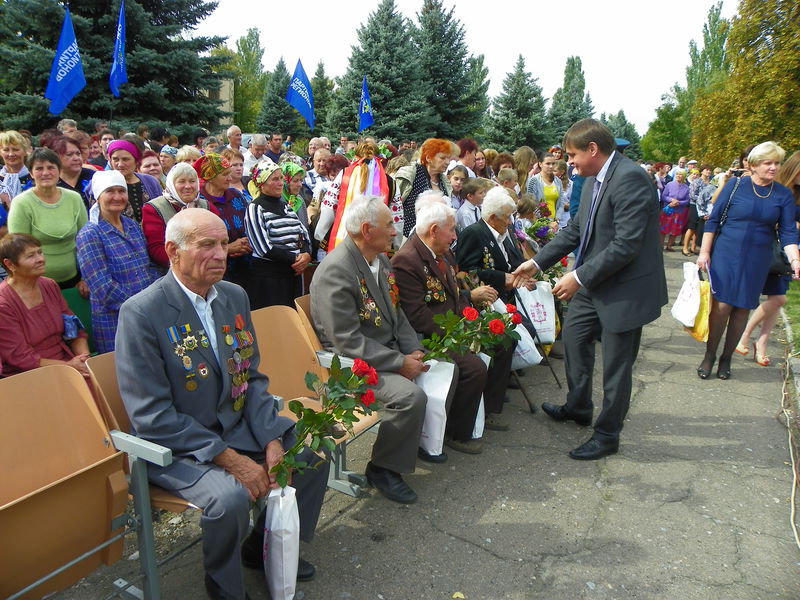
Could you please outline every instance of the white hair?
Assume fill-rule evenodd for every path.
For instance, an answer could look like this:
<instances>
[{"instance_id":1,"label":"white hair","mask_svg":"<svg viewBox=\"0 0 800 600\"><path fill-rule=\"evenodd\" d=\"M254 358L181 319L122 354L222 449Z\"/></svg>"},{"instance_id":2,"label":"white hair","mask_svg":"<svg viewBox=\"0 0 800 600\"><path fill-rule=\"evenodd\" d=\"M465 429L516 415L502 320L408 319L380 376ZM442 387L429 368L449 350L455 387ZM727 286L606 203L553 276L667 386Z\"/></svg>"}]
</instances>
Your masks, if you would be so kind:
<instances>
[{"instance_id":1,"label":"white hair","mask_svg":"<svg viewBox=\"0 0 800 600\"><path fill-rule=\"evenodd\" d=\"M267 146L267 137L263 134L254 134L250 140L250 146Z\"/></svg>"},{"instance_id":2,"label":"white hair","mask_svg":"<svg viewBox=\"0 0 800 600\"><path fill-rule=\"evenodd\" d=\"M433 190L428 190L419 194L415 204L415 214L418 214L421 208L427 202L432 201L450 205L442 192Z\"/></svg>"},{"instance_id":3,"label":"white hair","mask_svg":"<svg viewBox=\"0 0 800 600\"><path fill-rule=\"evenodd\" d=\"M778 162L782 162L785 156L785 150L772 141L768 141L757 145L752 149L747 158L748 164L752 167L757 165L766 160L777 160Z\"/></svg>"},{"instance_id":4,"label":"white hair","mask_svg":"<svg viewBox=\"0 0 800 600\"><path fill-rule=\"evenodd\" d=\"M492 215L501 216L510 211L513 211L517 208L515 203L506 190L506 189L500 186L496 186L487 192L481 207L481 211L483 220L488 222L488 218Z\"/></svg>"},{"instance_id":5,"label":"white hair","mask_svg":"<svg viewBox=\"0 0 800 600\"><path fill-rule=\"evenodd\" d=\"M382 197L373 195L357 196L346 210L345 217L345 227L349 235L354 236L360 235L362 224L367 223L376 227L380 225L380 215L383 209L388 210Z\"/></svg>"},{"instance_id":6,"label":"white hair","mask_svg":"<svg viewBox=\"0 0 800 600\"><path fill-rule=\"evenodd\" d=\"M197 180L198 178L197 172L191 164L183 162L178 162L180 163L176 163L170 171L171 175L173 172L172 179L173 181L179 177L186 176L192 177Z\"/></svg>"},{"instance_id":7,"label":"white hair","mask_svg":"<svg viewBox=\"0 0 800 600\"><path fill-rule=\"evenodd\" d=\"M309 140L308 145L315 144L315 145L319 145L320 139L319 137L314 137Z\"/></svg>"},{"instance_id":8,"label":"white hair","mask_svg":"<svg viewBox=\"0 0 800 600\"><path fill-rule=\"evenodd\" d=\"M189 241L193 237L195 230L198 226L200 221L206 219L216 220L223 223L219 217L207 209L197 208L187 208L177 212L167 223L165 231L165 242L172 242L178 246L181 250L185 250Z\"/></svg>"},{"instance_id":9,"label":"white hair","mask_svg":"<svg viewBox=\"0 0 800 600\"><path fill-rule=\"evenodd\" d=\"M425 235L429 233L431 227L436 224L442 227L446 226L448 221L455 218L456 212L452 207L436 199L426 199L421 202L418 198L416 206L416 229L418 234Z\"/></svg>"},{"instance_id":10,"label":"white hair","mask_svg":"<svg viewBox=\"0 0 800 600\"><path fill-rule=\"evenodd\" d=\"M238 131L240 133L241 133L241 129L237 126L235 125L231 125L226 131L226 136L229 137L234 133Z\"/></svg>"}]
</instances>

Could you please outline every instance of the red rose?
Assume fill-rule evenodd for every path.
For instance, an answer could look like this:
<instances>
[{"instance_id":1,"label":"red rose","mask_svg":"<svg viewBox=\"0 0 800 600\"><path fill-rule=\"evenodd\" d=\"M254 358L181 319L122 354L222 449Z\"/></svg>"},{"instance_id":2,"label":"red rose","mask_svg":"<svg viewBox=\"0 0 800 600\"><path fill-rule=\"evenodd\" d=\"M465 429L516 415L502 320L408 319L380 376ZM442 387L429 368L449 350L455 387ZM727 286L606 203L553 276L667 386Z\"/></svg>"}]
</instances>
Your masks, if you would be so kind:
<instances>
[{"instance_id":1,"label":"red rose","mask_svg":"<svg viewBox=\"0 0 800 600\"><path fill-rule=\"evenodd\" d=\"M368 375L371 368L366 362L361 359L355 359L351 370L356 376L363 377Z\"/></svg>"},{"instance_id":2,"label":"red rose","mask_svg":"<svg viewBox=\"0 0 800 600\"><path fill-rule=\"evenodd\" d=\"M371 386L378 385L378 374L374 368L370 367L369 372L367 375L367 379L366 383Z\"/></svg>"},{"instance_id":3,"label":"red rose","mask_svg":"<svg viewBox=\"0 0 800 600\"><path fill-rule=\"evenodd\" d=\"M376 399L373 390L367 390L361 397L361 401L364 406L368 407L374 403Z\"/></svg>"},{"instance_id":4,"label":"red rose","mask_svg":"<svg viewBox=\"0 0 800 600\"><path fill-rule=\"evenodd\" d=\"M522 322L522 318L520 314L519 313L515 313L511 315L511 320L514 325L520 325Z\"/></svg>"},{"instance_id":5,"label":"red rose","mask_svg":"<svg viewBox=\"0 0 800 600\"><path fill-rule=\"evenodd\" d=\"M500 335L505 333L505 326L502 320L498 319L493 319L495 320L490 321L488 325L490 331L496 335Z\"/></svg>"},{"instance_id":6,"label":"red rose","mask_svg":"<svg viewBox=\"0 0 800 600\"><path fill-rule=\"evenodd\" d=\"M466 307L462 312L463 316L466 320L471 322L477 320L479 316L479 312L475 308L471 307Z\"/></svg>"},{"instance_id":7,"label":"red rose","mask_svg":"<svg viewBox=\"0 0 800 600\"><path fill-rule=\"evenodd\" d=\"M566 256L562 258L561 261L562 266L567 267L568 265L568 259Z\"/></svg>"},{"instance_id":8,"label":"red rose","mask_svg":"<svg viewBox=\"0 0 800 600\"><path fill-rule=\"evenodd\" d=\"M506 304L506 309L509 314L512 314L517 312L517 308L515 305L511 304Z\"/></svg>"}]
</instances>

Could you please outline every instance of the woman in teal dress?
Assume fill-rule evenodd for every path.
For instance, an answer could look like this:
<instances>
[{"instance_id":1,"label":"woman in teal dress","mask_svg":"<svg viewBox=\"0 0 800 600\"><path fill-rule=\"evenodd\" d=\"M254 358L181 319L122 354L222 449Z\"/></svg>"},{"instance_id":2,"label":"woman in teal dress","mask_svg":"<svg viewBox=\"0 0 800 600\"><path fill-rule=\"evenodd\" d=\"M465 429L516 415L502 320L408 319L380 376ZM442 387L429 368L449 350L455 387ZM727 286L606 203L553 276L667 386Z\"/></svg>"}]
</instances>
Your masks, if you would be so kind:
<instances>
[{"instance_id":1,"label":"woman in teal dress","mask_svg":"<svg viewBox=\"0 0 800 600\"><path fill-rule=\"evenodd\" d=\"M765 142L753 148L748 158L752 175L733 179L727 182L718 197L706 226L701 249L697 262L698 267L708 272L712 293L712 304L709 320L709 335L704 358L696 372L701 379L709 378L723 333L727 330L726 340L719 360L717 375L719 379L730 379L731 358L744 330L750 309L755 309L769 272L775 231L777 227L781 245L788 255L795 278L800 278L800 257L798 253L794 198L791 191L774 180L785 154L784 150L772 142Z\"/></svg>"}]
</instances>

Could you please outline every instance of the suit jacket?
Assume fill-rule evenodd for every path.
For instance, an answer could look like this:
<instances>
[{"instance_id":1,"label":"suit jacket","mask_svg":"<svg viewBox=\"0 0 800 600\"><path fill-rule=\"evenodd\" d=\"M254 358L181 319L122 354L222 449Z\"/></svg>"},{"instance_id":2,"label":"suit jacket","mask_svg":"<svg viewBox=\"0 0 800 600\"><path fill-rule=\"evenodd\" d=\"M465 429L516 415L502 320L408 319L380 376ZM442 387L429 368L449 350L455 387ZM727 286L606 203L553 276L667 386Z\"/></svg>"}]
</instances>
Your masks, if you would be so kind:
<instances>
[{"instance_id":1,"label":"suit jacket","mask_svg":"<svg viewBox=\"0 0 800 600\"><path fill-rule=\"evenodd\" d=\"M431 251L417 235L413 235L392 258L391 263L395 271L402 309L414 330L426 338L435 332L440 333L440 329L433 321L434 315L444 314L450 309L459 316L464 308L469 305L459 290L452 261L452 255L443 257L447 264L446 271L442 272Z\"/></svg>"},{"instance_id":2,"label":"suit jacket","mask_svg":"<svg viewBox=\"0 0 800 600\"><path fill-rule=\"evenodd\" d=\"M483 219L464 229L459 236L456 251L460 269L464 271L471 271L476 270L481 281L493 287L504 301L510 302L514 295L514 291L505 289L505 275L514 271L523 261L523 256L510 237L508 237L502 242L508 256L508 262L496 241L490 227ZM509 228L509 236L513 235L513 229Z\"/></svg>"},{"instance_id":3,"label":"suit jacket","mask_svg":"<svg viewBox=\"0 0 800 600\"><path fill-rule=\"evenodd\" d=\"M579 210L575 218L537 254L535 260L542 269L547 269L563 257L580 247L582 236L588 236L581 265L575 270L585 292L591 296L603 328L612 332L622 332L637 328L658 318L662 307L668 301L662 254L659 242L659 205L655 186L644 170L622 154L616 153L608 169L595 206L591 231L584 232L591 207L595 177L587 178L583 187Z\"/></svg>"},{"instance_id":4,"label":"suit jacket","mask_svg":"<svg viewBox=\"0 0 800 600\"><path fill-rule=\"evenodd\" d=\"M121 395L135 431L139 436L172 449L176 461L166 468L151 467L150 479L170 489L180 489L193 484L209 469L214 458L229 447L242 452L261 453L270 441L280 438L294 426L290 419L278 416L274 398L268 393L268 378L257 371L261 357L255 340L248 370L249 378L244 405L240 410L234 410L233 375L229 372L235 347L226 343L226 330L236 336L236 316L242 315L245 332L253 332L247 295L241 287L224 281L215 284L218 294L212 305L220 364L211 348L202 346L200 332L203 326L193 306L172 273L168 274L125 302L120 309L116 341L116 367ZM183 352L191 361L191 367L187 369L170 336L168 328L189 325L198 343L195 349Z\"/></svg>"},{"instance_id":5,"label":"suit jacket","mask_svg":"<svg viewBox=\"0 0 800 600\"><path fill-rule=\"evenodd\" d=\"M379 371L396 372L402 367L405 355L422 348L418 338L399 305L399 295L389 261L384 254L379 255L380 267L378 285L366 261L352 238L348 236L319 264L311 284L311 311L314 325L323 346L347 357L366 360Z\"/></svg>"}]
</instances>

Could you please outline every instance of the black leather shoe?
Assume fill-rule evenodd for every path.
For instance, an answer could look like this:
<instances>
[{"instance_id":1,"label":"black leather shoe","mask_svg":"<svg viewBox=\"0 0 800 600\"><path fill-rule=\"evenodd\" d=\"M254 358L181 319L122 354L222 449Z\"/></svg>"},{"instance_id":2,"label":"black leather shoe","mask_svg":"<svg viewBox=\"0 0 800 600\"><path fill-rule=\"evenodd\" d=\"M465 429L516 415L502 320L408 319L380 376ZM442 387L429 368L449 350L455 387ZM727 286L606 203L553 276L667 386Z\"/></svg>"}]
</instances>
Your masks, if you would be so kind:
<instances>
[{"instance_id":1,"label":"black leather shoe","mask_svg":"<svg viewBox=\"0 0 800 600\"><path fill-rule=\"evenodd\" d=\"M405 482L400 474L387 469L375 466L370 461L366 468L365 474L369 484L374 487L387 498L396 502L406 504L414 503L417 499L417 494Z\"/></svg>"},{"instance_id":2,"label":"black leather shoe","mask_svg":"<svg viewBox=\"0 0 800 600\"><path fill-rule=\"evenodd\" d=\"M578 417L568 412L563 405L557 405L545 402L541 406L542 410L552 419L559 422L563 421L572 420L577 424L581 426L591 426L591 417Z\"/></svg>"},{"instance_id":3,"label":"black leather shoe","mask_svg":"<svg viewBox=\"0 0 800 600\"><path fill-rule=\"evenodd\" d=\"M226 592L206 573L204 581L207 594L211 600L236 600L236 597ZM251 600L249 594L245 593L245 600Z\"/></svg>"},{"instance_id":4,"label":"black leather shoe","mask_svg":"<svg viewBox=\"0 0 800 600\"><path fill-rule=\"evenodd\" d=\"M606 456L617 453L619 445L619 441L603 441L592 438L585 443L569 452L570 457L577 460L597 460Z\"/></svg>"},{"instance_id":5,"label":"black leather shoe","mask_svg":"<svg viewBox=\"0 0 800 600\"><path fill-rule=\"evenodd\" d=\"M423 461L431 463L438 464L446 462L448 458L447 454L443 452L437 455L430 454L421 447L418 450L418 458Z\"/></svg>"},{"instance_id":6,"label":"black leather shoe","mask_svg":"<svg viewBox=\"0 0 800 600\"><path fill-rule=\"evenodd\" d=\"M300 557L299 559L297 573L297 581L304 582L313 580L315 576L316 570L315 566L307 561Z\"/></svg>"}]
</instances>

